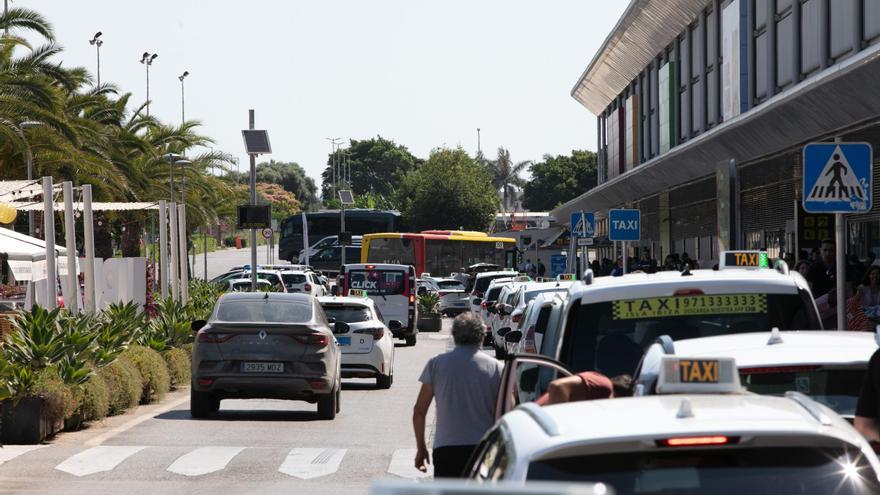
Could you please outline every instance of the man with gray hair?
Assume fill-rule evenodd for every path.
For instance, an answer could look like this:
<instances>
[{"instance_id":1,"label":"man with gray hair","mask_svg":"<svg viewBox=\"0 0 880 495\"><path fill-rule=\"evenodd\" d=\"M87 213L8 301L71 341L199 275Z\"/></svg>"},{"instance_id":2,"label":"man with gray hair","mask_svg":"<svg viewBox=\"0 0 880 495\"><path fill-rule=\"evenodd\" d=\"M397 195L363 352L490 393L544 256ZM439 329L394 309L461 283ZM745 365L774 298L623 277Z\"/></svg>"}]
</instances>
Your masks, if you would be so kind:
<instances>
[{"instance_id":1,"label":"man with gray hair","mask_svg":"<svg viewBox=\"0 0 880 495\"><path fill-rule=\"evenodd\" d=\"M453 322L452 331L455 347L452 351L432 357L426 365L419 379L422 384L413 412L413 423L417 446L415 467L423 471L431 461L425 439L426 416L432 400L436 399L436 425L433 448L434 477L462 477L464 468L474 449L483 435L494 423L495 402L499 387L503 366L501 362L480 351L485 331L482 321L475 314L467 312L460 315Z\"/></svg>"}]
</instances>

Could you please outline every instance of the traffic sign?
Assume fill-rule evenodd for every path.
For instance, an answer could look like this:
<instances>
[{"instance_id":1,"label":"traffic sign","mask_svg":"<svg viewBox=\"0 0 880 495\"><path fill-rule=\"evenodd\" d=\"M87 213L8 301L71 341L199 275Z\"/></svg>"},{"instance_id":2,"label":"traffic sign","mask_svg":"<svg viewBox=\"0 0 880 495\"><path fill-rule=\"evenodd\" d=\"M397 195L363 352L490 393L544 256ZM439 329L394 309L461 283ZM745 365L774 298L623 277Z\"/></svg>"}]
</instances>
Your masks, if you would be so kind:
<instances>
[{"instance_id":1,"label":"traffic sign","mask_svg":"<svg viewBox=\"0 0 880 495\"><path fill-rule=\"evenodd\" d=\"M811 143L805 146L803 153L803 206L805 211L813 213L853 213L870 211L872 198L872 146L868 143Z\"/></svg>"},{"instance_id":2,"label":"traffic sign","mask_svg":"<svg viewBox=\"0 0 880 495\"><path fill-rule=\"evenodd\" d=\"M589 246L593 245L593 238L589 237L585 238L578 238L577 241L577 246L580 247L585 246Z\"/></svg>"},{"instance_id":3,"label":"traffic sign","mask_svg":"<svg viewBox=\"0 0 880 495\"><path fill-rule=\"evenodd\" d=\"M612 241L636 241L640 240L640 210L634 209L613 209L609 211L609 239Z\"/></svg>"},{"instance_id":4,"label":"traffic sign","mask_svg":"<svg viewBox=\"0 0 880 495\"><path fill-rule=\"evenodd\" d=\"M263 239L268 239L273 236L272 235L273 232L272 229L268 228L264 228L262 231L262 236L265 238Z\"/></svg>"},{"instance_id":5,"label":"traffic sign","mask_svg":"<svg viewBox=\"0 0 880 495\"><path fill-rule=\"evenodd\" d=\"M571 231L573 237L595 237L595 217L593 212L576 212L571 214Z\"/></svg>"}]
</instances>

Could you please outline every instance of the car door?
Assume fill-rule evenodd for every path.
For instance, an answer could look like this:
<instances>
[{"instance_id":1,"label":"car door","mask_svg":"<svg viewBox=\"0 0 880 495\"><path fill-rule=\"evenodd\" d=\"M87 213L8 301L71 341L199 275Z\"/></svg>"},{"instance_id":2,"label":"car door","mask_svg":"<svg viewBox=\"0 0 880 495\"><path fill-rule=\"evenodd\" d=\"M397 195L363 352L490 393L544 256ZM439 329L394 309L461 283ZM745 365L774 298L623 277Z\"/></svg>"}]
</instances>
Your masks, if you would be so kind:
<instances>
[{"instance_id":1,"label":"car door","mask_svg":"<svg viewBox=\"0 0 880 495\"><path fill-rule=\"evenodd\" d=\"M496 420L520 404L536 400L545 391L550 381L575 374L559 361L545 356L529 354L515 354L507 358L503 371L496 401Z\"/></svg>"}]
</instances>

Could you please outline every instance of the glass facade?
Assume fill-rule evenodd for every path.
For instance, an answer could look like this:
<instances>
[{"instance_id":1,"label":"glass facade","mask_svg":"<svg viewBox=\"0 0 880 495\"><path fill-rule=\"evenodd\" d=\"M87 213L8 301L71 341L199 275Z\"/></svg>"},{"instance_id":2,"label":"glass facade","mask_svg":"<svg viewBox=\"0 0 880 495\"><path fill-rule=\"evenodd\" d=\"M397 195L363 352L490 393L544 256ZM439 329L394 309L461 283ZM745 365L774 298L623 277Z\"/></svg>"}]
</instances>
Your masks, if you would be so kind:
<instances>
[{"instance_id":1,"label":"glass facade","mask_svg":"<svg viewBox=\"0 0 880 495\"><path fill-rule=\"evenodd\" d=\"M461 269L477 263L491 263L504 266L505 262L505 249L496 247L495 242L464 241L427 239L425 247L425 271L435 275L444 275L461 271Z\"/></svg>"}]
</instances>

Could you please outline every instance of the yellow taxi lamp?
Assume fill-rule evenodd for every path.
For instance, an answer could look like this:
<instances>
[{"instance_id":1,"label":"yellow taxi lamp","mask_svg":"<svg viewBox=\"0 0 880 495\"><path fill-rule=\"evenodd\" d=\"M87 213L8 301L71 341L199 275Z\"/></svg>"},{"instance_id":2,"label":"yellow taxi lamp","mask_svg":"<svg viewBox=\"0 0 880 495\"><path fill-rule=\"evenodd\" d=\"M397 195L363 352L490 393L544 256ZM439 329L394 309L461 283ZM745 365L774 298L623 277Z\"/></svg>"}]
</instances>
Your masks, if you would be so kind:
<instances>
[{"instance_id":1,"label":"yellow taxi lamp","mask_svg":"<svg viewBox=\"0 0 880 495\"><path fill-rule=\"evenodd\" d=\"M769 268L770 266L767 252L761 251L726 251L722 253L720 261L719 269L728 269L732 268L747 269L756 269Z\"/></svg>"},{"instance_id":2,"label":"yellow taxi lamp","mask_svg":"<svg viewBox=\"0 0 880 495\"><path fill-rule=\"evenodd\" d=\"M350 289L348 293L349 297L359 297L364 298L368 297L368 294L366 290L360 289Z\"/></svg>"},{"instance_id":3,"label":"yellow taxi lamp","mask_svg":"<svg viewBox=\"0 0 880 495\"><path fill-rule=\"evenodd\" d=\"M738 372L734 358L695 358L676 356L663 356L661 360L661 365L657 385L657 394L702 394L713 393L722 394L741 393L742 389Z\"/></svg>"}]
</instances>

